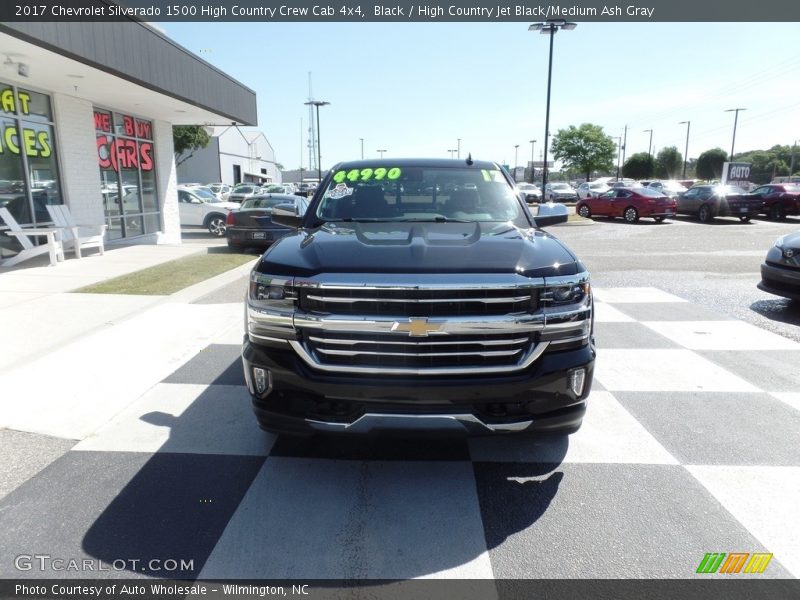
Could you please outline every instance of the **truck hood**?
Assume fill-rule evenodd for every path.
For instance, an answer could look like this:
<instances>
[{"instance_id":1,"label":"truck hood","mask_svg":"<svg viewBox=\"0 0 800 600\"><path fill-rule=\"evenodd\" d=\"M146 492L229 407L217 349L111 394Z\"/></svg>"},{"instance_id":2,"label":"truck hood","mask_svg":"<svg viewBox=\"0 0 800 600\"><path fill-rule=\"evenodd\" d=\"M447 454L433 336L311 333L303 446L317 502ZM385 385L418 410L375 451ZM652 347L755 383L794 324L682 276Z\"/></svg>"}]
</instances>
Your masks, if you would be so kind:
<instances>
[{"instance_id":1,"label":"truck hood","mask_svg":"<svg viewBox=\"0 0 800 600\"><path fill-rule=\"evenodd\" d=\"M574 274L586 270L571 252L556 238L540 230L518 228L508 223L411 223L407 222L343 223L328 223L317 229L295 231L283 237L270 247L256 267L256 271L277 275L311 276L326 272L367 273L505 273L536 277Z\"/></svg>"}]
</instances>

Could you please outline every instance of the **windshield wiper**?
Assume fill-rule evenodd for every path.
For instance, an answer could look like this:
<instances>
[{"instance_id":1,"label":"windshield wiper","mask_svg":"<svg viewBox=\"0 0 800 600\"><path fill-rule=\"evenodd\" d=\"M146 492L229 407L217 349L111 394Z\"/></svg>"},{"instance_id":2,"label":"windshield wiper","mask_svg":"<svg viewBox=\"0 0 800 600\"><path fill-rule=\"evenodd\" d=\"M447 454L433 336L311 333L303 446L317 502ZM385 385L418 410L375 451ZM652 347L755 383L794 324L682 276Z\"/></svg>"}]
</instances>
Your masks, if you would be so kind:
<instances>
[{"instance_id":1,"label":"windshield wiper","mask_svg":"<svg viewBox=\"0 0 800 600\"><path fill-rule=\"evenodd\" d=\"M420 218L402 219L401 222L425 222L448 223L472 223L477 222L473 220L449 218L442 216L436 216L429 218Z\"/></svg>"}]
</instances>

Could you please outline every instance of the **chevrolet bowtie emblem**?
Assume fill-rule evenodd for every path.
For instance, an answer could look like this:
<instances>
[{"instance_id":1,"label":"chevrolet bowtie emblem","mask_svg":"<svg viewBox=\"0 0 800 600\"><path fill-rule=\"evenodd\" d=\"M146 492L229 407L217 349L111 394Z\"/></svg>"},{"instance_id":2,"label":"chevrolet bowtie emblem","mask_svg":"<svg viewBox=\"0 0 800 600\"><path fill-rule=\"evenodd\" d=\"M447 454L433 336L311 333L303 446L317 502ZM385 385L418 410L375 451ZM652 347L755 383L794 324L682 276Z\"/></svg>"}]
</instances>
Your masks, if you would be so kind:
<instances>
[{"instance_id":1,"label":"chevrolet bowtie emblem","mask_svg":"<svg viewBox=\"0 0 800 600\"><path fill-rule=\"evenodd\" d=\"M407 323L394 322L391 331L408 332L410 337L427 337L430 333L442 331L443 323L428 323L428 318L410 318Z\"/></svg>"}]
</instances>

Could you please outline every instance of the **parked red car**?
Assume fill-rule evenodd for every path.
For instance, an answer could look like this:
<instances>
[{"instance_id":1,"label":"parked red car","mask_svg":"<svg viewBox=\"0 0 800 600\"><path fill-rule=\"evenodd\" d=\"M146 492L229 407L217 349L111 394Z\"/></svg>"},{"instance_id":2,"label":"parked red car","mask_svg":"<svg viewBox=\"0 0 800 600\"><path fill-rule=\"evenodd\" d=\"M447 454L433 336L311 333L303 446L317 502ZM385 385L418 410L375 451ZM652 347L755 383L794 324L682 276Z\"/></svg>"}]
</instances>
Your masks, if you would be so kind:
<instances>
[{"instance_id":1,"label":"parked red car","mask_svg":"<svg viewBox=\"0 0 800 600\"><path fill-rule=\"evenodd\" d=\"M596 197L583 199L576 204L576 213L585 218L598 216L615 218L622 217L626 222L635 223L642 217L651 218L658 222L663 221L666 217L675 215L677 206L676 200L650 188L638 187L634 188L621 188L613 189Z\"/></svg>"},{"instance_id":2,"label":"parked red car","mask_svg":"<svg viewBox=\"0 0 800 600\"><path fill-rule=\"evenodd\" d=\"M763 202L763 204L760 212L767 215L772 219L777 220L785 219L787 215L800 215L800 184L787 184L769 184L760 186L744 197L750 198L757 198Z\"/></svg>"}]
</instances>

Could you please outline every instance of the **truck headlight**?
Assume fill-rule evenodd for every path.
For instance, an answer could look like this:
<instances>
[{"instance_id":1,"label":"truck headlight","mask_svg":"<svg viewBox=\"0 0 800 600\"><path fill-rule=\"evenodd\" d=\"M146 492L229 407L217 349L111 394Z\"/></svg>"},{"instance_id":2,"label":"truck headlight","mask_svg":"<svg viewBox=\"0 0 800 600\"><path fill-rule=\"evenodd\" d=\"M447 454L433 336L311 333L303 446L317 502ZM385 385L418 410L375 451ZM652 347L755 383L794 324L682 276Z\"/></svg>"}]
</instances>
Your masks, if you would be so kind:
<instances>
[{"instance_id":1,"label":"truck headlight","mask_svg":"<svg viewBox=\"0 0 800 600\"><path fill-rule=\"evenodd\" d=\"M543 295L543 299L547 302L549 306L554 306L579 303L583 301L589 292L589 281L570 285L553 287L548 288Z\"/></svg>"},{"instance_id":2,"label":"truck headlight","mask_svg":"<svg viewBox=\"0 0 800 600\"><path fill-rule=\"evenodd\" d=\"M249 298L250 304L256 307L263 308L293 308L297 299L297 294L293 286L293 280L279 277L274 277L260 273L254 272L250 275Z\"/></svg>"}]
</instances>

